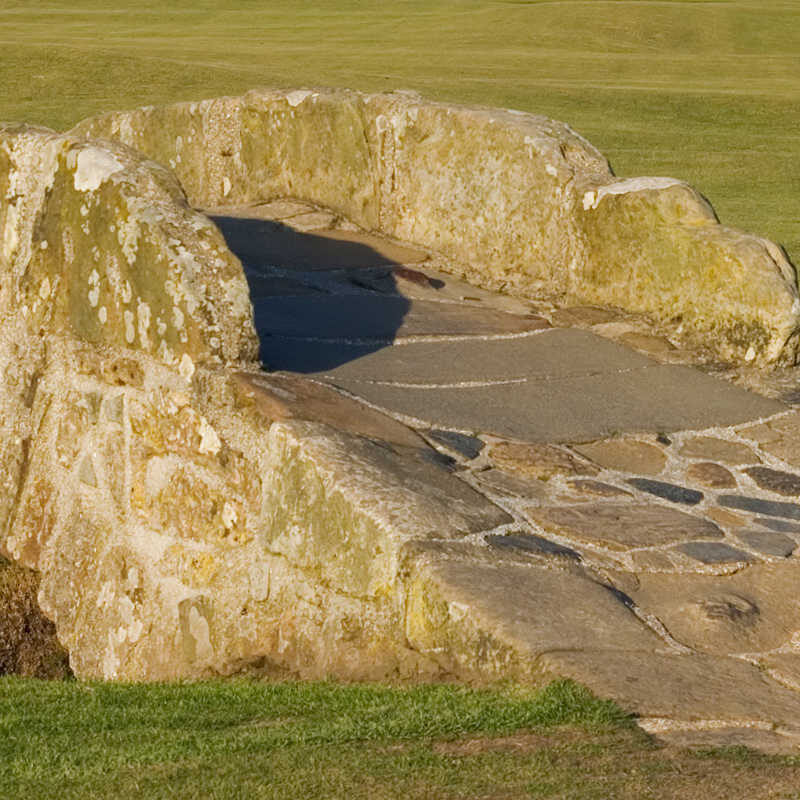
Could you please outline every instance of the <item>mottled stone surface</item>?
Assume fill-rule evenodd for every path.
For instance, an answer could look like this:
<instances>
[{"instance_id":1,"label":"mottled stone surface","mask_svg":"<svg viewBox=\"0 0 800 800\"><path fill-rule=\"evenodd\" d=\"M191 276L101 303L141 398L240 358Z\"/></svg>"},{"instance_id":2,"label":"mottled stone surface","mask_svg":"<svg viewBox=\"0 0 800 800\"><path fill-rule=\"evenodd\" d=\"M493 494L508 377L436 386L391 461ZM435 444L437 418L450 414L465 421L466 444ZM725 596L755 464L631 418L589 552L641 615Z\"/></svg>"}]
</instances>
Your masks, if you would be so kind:
<instances>
[{"instance_id":1,"label":"mottled stone surface","mask_svg":"<svg viewBox=\"0 0 800 800\"><path fill-rule=\"evenodd\" d=\"M666 456L661 447L638 440L621 439L603 441L577 446L576 450L602 467L615 470L650 475L657 475L662 472L666 464Z\"/></svg>"},{"instance_id":2,"label":"mottled stone surface","mask_svg":"<svg viewBox=\"0 0 800 800\"><path fill-rule=\"evenodd\" d=\"M681 544L678 549L695 560L705 564L713 564L746 562L752 560L746 552L722 542L708 542L698 541Z\"/></svg>"},{"instance_id":3,"label":"mottled stone surface","mask_svg":"<svg viewBox=\"0 0 800 800\"><path fill-rule=\"evenodd\" d=\"M680 455L691 458L695 458L732 465L747 464L755 464L760 460L751 447L742 443L706 436L694 436L684 441L679 450Z\"/></svg>"},{"instance_id":4,"label":"mottled stone surface","mask_svg":"<svg viewBox=\"0 0 800 800\"><path fill-rule=\"evenodd\" d=\"M546 488L543 482L535 478L520 477L498 469L490 468L475 473L475 478L484 490L497 491L503 494L513 495L528 499L543 499L547 497Z\"/></svg>"},{"instance_id":5,"label":"mottled stone surface","mask_svg":"<svg viewBox=\"0 0 800 800\"><path fill-rule=\"evenodd\" d=\"M436 442L452 452L456 452L461 456L469 460L476 458L481 452L486 444L476 437L451 431L434 429L427 431L427 435Z\"/></svg>"},{"instance_id":6,"label":"mottled stone surface","mask_svg":"<svg viewBox=\"0 0 800 800\"><path fill-rule=\"evenodd\" d=\"M640 490L672 502L688 505L695 505L701 501L704 496L702 492L667 482L659 481L643 478L632 478L627 480L628 484Z\"/></svg>"},{"instance_id":7,"label":"mottled stone surface","mask_svg":"<svg viewBox=\"0 0 800 800\"><path fill-rule=\"evenodd\" d=\"M756 466L743 470L760 488L786 496L800 496L800 476L781 470L777 470L761 466Z\"/></svg>"},{"instance_id":8,"label":"mottled stone surface","mask_svg":"<svg viewBox=\"0 0 800 800\"><path fill-rule=\"evenodd\" d=\"M698 462L690 465L686 472L687 480L698 483L711 488L724 489L736 488L737 484L735 477L729 470L718 464L711 462Z\"/></svg>"},{"instance_id":9,"label":"mottled stone surface","mask_svg":"<svg viewBox=\"0 0 800 800\"><path fill-rule=\"evenodd\" d=\"M512 549L525 552L530 552L539 555L548 555L580 560L580 554L573 549L559 544L545 538L530 533L519 532L500 535L492 535L485 538L490 546L502 549Z\"/></svg>"},{"instance_id":10,"label":"mottled stone surface","mask_svg":"<svg viewBox=\"0 0 800 800\"><path fill-rule=\"evenodd\" d=\"M795 360L800 315L794 305L798 295L792 268L781 249L769 241L720 226L710 206L695 190L680 181L662 178L615 179L601 154L565 125L540 117L495 109L467 108L426 101L409 93L367 95L342 90L260 91L240 97L111 114L78 125L80 133L119 139L175 170L195 204L244 203L291 196L330 208L367 229L374 229L443 252L476 280L527 293L569 294L579 303L626 308L669 320L680 314L684 325L707 335L708 344L723 356L764 362Z\"/></svg>"},{"instance_id":11,"label":"mottled stone surface","mask_svg":"<svg viewBox=\"0 0 800 800\"><path fill-rule=\"evenodd\" d=\"M599 481L590 479L573 479L567 482L571 489L579 493L601 497L616 497L631 496L630 492L624 489L614 485Z\"/></svg>"},{"instance_id":12,"label":"mottled stone surface","mask_svg":"<svg viewBox=\"0 0 800 800\"><path fill-rule=\"evenodd\" d=\"M798 541L784 534L773 531L737 531L737 536L745 545L762 554L779 557L789 557L798 546Z\"/></svg>"},{"instance_id":13,"label":"mottled stone surface","mask_svg":"<svg viewBox=\"0 0 800 800\"><path fill-rule=\"evenodd\" d=\"M800 520L800 505L792 503L774 501L739 495L723 495L718 498L720 505L729 508L765 515L790 519Z\"/></svg>"},{"instance_id":14,"label":"mottled stone surface","mask_svg":"<svg viewBox=\"0 0 800 800\"><path fill-rule=\"evenodd\" d=\"M549 445L528 444L509 442L502 442L493 446L489 452L489 457L496 466L511 473L541 480L547 480L556 475L595 475L599 471L592 464L577 457L565 449Z\"/></svg>"},{"instance_id":15,"label":"mottled stone surface","mask_svg":"<svg viewBox=\"0 0 800 800\"><path fill-rule=\"evenodd\" d=\"M531 508L527 512L531 519L544 529L564 536L569 539L597 544L616 550L632 547L658 546L680 542L700 537L709 538L722 538L722 533L713 523L671 508L654 506L605 503L591 505Z\"/></svg>"}]
</instances>

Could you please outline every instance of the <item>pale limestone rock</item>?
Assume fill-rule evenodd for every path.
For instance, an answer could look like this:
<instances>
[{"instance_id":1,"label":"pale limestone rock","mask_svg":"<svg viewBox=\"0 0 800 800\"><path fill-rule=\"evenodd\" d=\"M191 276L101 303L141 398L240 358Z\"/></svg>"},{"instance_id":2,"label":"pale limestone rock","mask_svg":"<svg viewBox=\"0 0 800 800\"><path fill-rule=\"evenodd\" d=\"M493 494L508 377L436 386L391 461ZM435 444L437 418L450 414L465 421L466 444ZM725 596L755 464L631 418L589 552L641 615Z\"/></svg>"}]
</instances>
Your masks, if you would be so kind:
<instances>
[{"instance_id":1,"label":"pale limestone rock","mask_svg":"<svg viewBox=\"0 0 800 800\"><path fill-rule=\"evenodd\" d=\"M615 179L602 155L565 124L530 114L429 102L412 93L366 94L342 90L257 90L240 97L115 113L80 123L77 132L119 139L175 170L195 205L263 202L288 196L329 208L366 229L377 230L443 253L471 281L525 296L540 293L646 313L667 323L680 318L685 329L700 334L720 356L759 364L797 360L800 305L794 269L781 248L769 241L719 225L710 204L686 183L670 178Z\"/></svg>"}]
</instances>

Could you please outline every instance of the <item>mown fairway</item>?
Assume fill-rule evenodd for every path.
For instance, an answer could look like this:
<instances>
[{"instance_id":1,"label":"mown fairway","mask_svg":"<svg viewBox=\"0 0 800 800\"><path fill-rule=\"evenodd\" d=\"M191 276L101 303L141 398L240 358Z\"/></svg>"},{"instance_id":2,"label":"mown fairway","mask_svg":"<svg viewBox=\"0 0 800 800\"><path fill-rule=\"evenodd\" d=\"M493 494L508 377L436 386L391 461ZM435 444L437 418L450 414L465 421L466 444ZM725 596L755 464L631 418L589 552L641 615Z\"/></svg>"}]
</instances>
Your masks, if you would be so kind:
<instances>
[{"instance_id":1,"label":"mown fairway","mask_svg":"<svg viewBox=\"0 0 800 800\"><path fill-rule=\"evenodd\" d=\"M800 261L800 3L795 0L664 1L628 0L399 0L383 3L360 0L173 0L169 2L86 0L4 0L0 7L0 119L30 121L65 129L83 117L106 110L239 93L256 86L327 85L372 90L411 87L430 97L522 109L566 120L608 155L618 175L665 174L689 180L711 199L723 221L782 241L795 261Z\"/></svg>"}]
</instances>

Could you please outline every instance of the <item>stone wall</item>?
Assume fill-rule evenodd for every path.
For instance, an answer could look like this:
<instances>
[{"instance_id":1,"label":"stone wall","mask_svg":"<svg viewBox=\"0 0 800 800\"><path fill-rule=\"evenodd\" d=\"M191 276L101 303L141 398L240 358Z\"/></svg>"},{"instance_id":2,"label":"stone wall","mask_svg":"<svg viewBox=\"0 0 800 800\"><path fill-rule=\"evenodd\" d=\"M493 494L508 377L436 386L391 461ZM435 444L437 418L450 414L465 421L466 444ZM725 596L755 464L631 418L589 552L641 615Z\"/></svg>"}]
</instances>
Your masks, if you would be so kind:
<instances>
[{"instance_id":1,"label":"stone wall","mask_svg":"<svg viewBox=\"0 0 800 800\"><path fill-rule=\"evenodd\" d=\"M534 115L494 109L467 108L424 101L411 93L364 95L352 91L252 91L245 96L110 114L78 125L75 133L120 140L174 170L195 205L208 206L292 197L328 206L362 226L429 247L452 258L452 268L476 282L523 296L546 294L577 302L608 304L642 312L700 335L722 358L760 363L792 363L797 359L800 307L794 269L777 244L720 225L707 201L684 182L662 178L616 179L602 155L567 125Z\"/></svg>"},{"instance_id":2,"label":"stone wall","mask_svg":"<svg viewBox=\"0 0 800 800\"><path fill-rule=\"evenodd\" d=\"M358 678L433 676L444 670L437 660L411 647L404 634L408 543L459 538L509 521L506 514L453 475L414 432L317 384L312 422L299 409L292 419L275 416L276 398L292 397L291 387L273 385L254 360L257 344L244 274L214 225L188 207L181 188L168 171L125 147L17 125L0 129L0 487L0 554L15 561L14 575L26 574L24 603L0 602L0 669L38 670L13 619L41 620L43 648L59 652L31 597L37 590L40 609L53 624L76 676L128 680L183 678L250 671ZM355 432L337 430L324 421L337 402L339 418L357 421Z\"/></svg>"}]
</instances>

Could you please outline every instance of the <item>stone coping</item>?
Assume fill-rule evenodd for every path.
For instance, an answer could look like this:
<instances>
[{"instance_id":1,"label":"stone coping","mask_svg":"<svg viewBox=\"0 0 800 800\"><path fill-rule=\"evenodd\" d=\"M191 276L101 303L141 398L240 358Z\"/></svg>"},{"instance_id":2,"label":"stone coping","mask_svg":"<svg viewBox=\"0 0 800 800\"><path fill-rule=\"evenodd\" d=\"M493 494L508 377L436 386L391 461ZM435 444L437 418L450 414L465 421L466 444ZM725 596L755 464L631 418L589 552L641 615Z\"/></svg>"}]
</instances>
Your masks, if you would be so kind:
<instances>
[{"instance_id":1,"label":"stone coping","mask_svg":"<svg viewBox=\"0 0 800 800\"><path fill-rule=\"evenodd\" d=\"M604 156L566 124L517 111L449 105L426 100L413 93L366 94L345 90L255 90L241 96L112 113L80 123L72 133L120 140L175 171L194 205L206 207L292 197L331 208L361 226L436 250L452 259L451 268L473 282L522 296L546 295L643 312L698 336L723 359L761 364L796 362L800 313L795 270L778 244L720 225L709 203L687 183L670 178L615 178Z\"/></svg>"}]
</instances>

